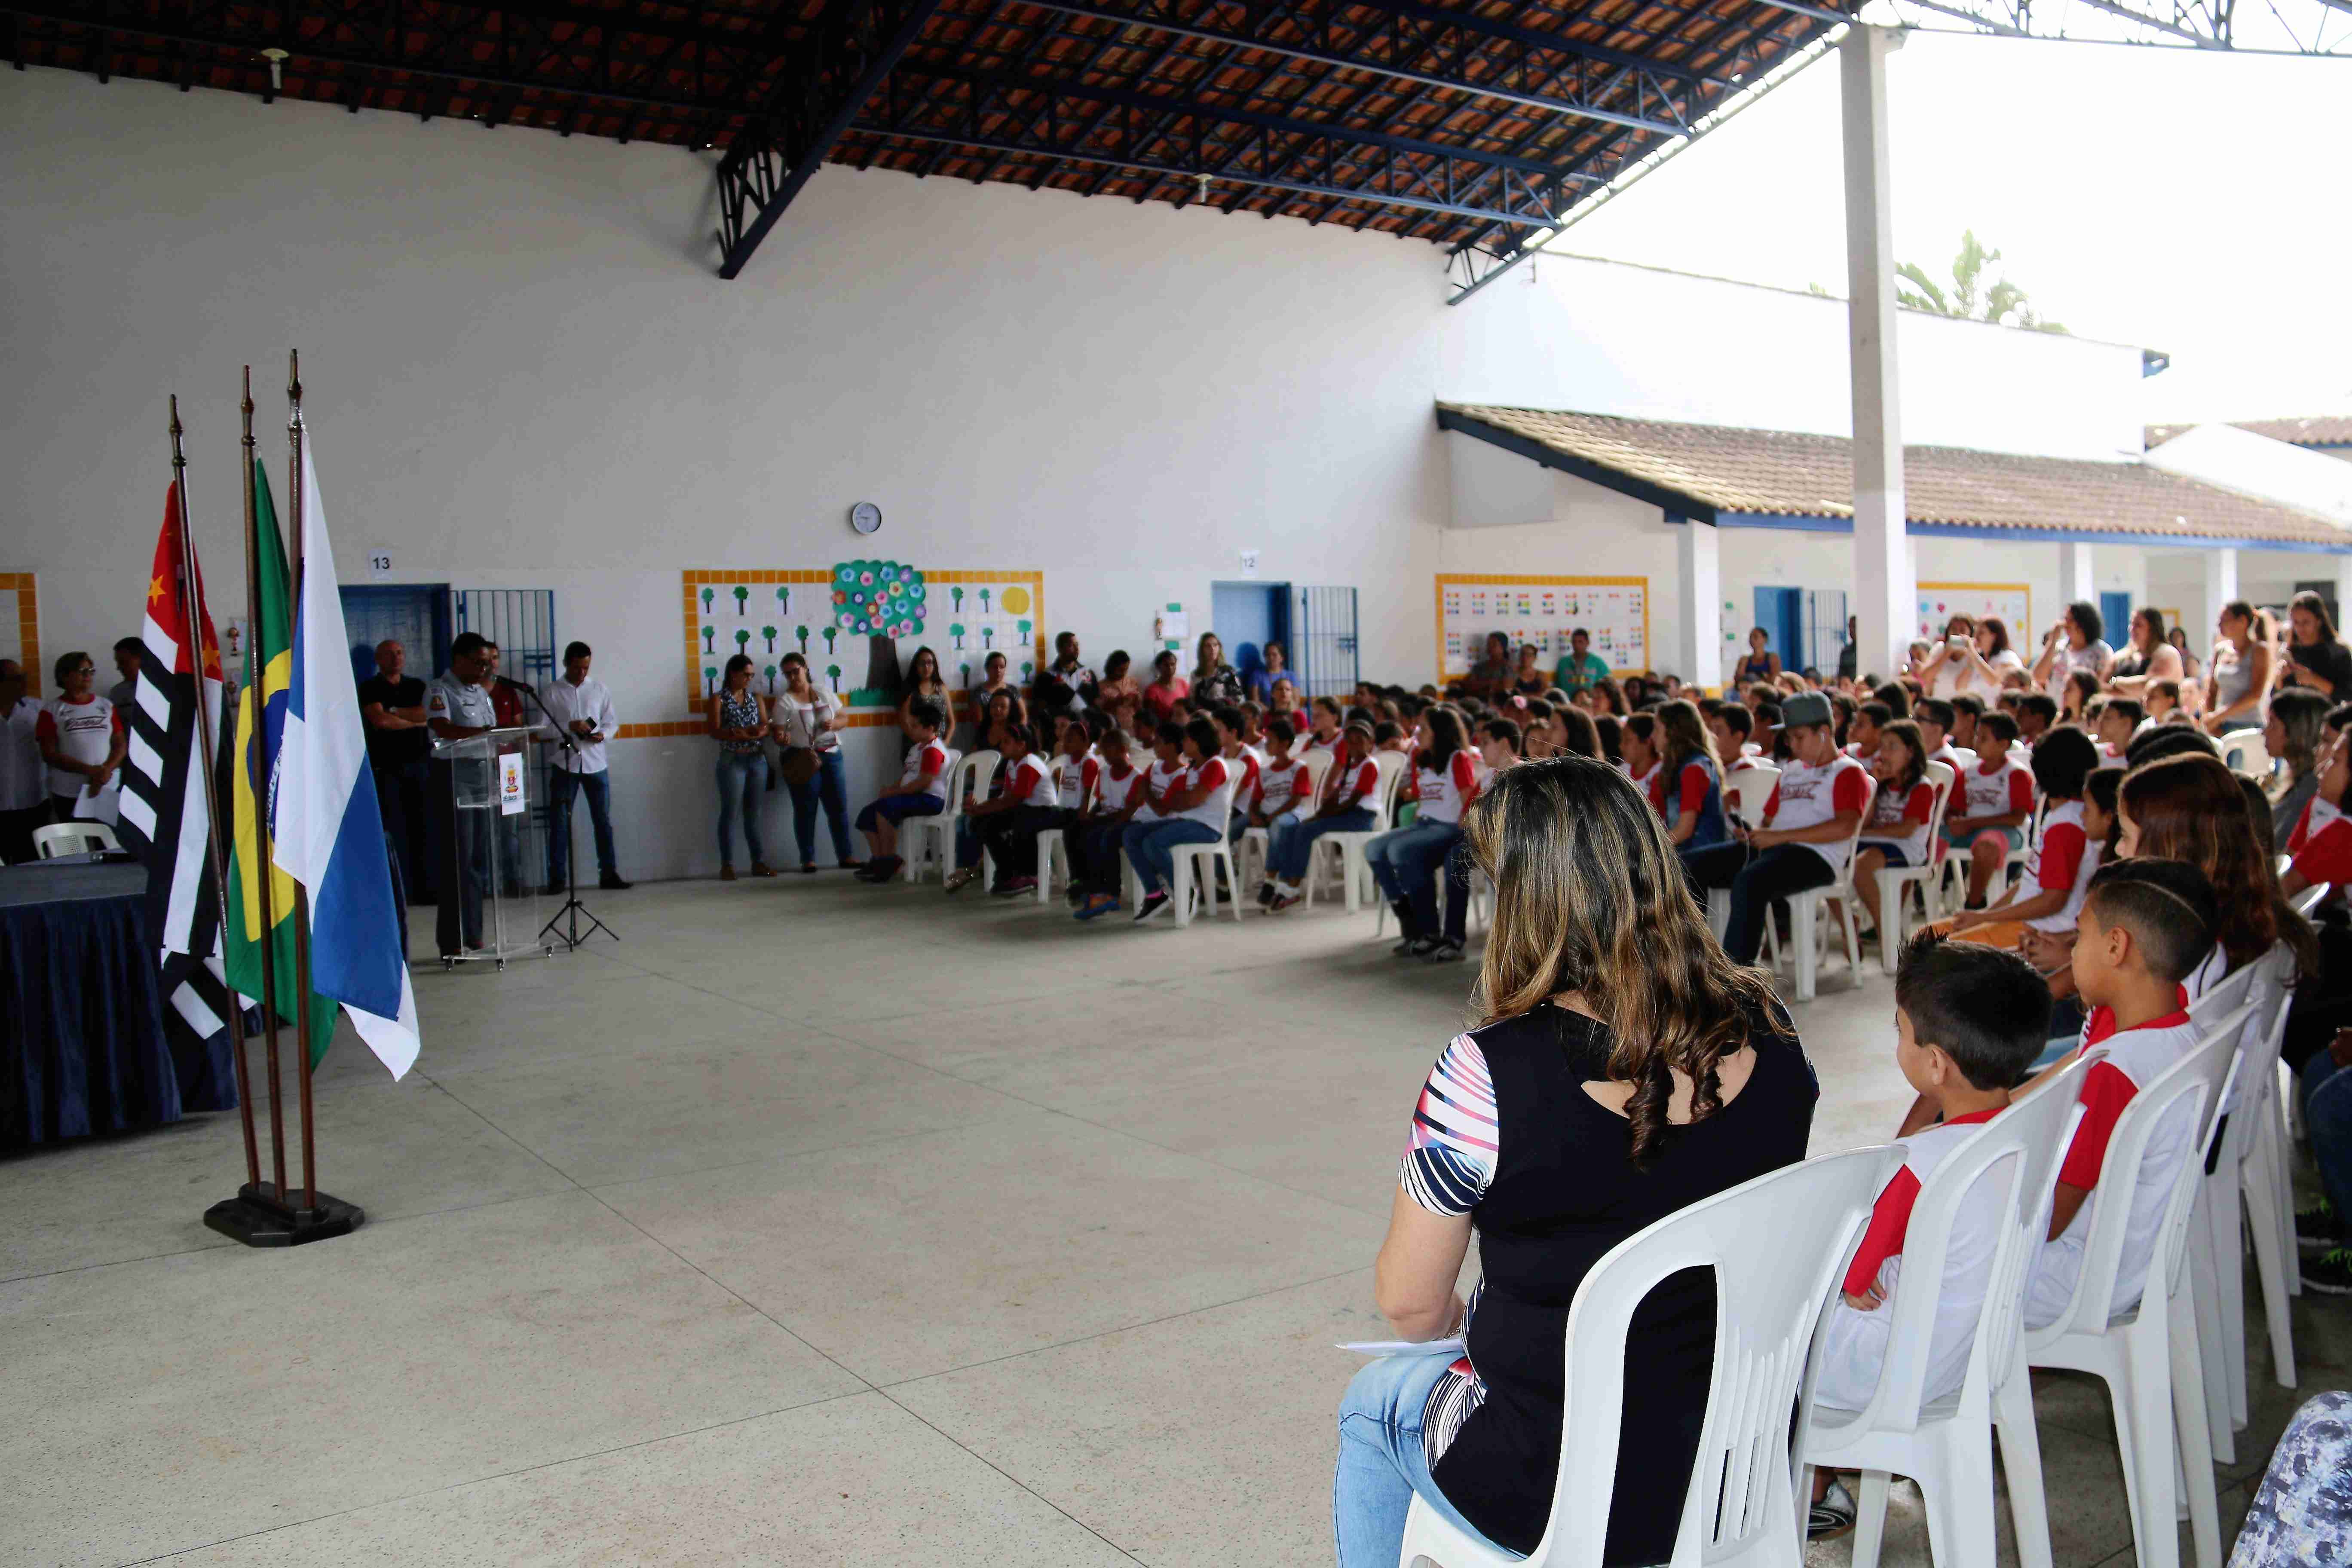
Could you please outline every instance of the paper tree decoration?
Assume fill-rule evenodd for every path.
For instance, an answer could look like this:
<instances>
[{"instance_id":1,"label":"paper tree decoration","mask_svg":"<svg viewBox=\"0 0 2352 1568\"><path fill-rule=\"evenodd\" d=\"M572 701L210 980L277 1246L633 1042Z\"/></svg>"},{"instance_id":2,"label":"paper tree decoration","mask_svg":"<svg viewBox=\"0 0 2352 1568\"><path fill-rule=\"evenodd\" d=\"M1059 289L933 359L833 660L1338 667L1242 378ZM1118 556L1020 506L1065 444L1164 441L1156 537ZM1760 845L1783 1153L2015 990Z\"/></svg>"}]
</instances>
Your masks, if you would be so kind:
<instances>
[{"instance_id":1,"label":"paper tree decoration","mask_svg":"<svg viewBox=\"0 0 2352 1568\"><path fill-rule=\"evenodd\" d=\"M794 631L802 654L805 658L811 632L805 625L795 626Z\"/></svg>"},{"instance_id":2,"label":"paper tree decoration","mask_svg":"<svg viewBox=\"0 0 2352 1568\"><path fill-rule=\"evenodd\" d=\"M828 654L834 653L839 627L829 625L823 628L822 634L826 644Z\"/></svg>"},{"instance_id":3,"label":"paper tree decoration","mask_svg":"<svg viewBox=\"0 0 2352 1568\"><path fill-rule=\"evenodd\" d=\"M739 618L746 615L750 590L747 586L738 584L732 588L732 594L739 605Z\"/></svg>"},{"instance_id":4,"label":"paper tree decoration","mask_svg":"<svg viewBox=\"0 0 2352 1568\"><path fill-rule=\"evenodd\" d=\"M791 588L787 585L775 588L775 595L780 605L780 615L789 616Z\"/></svg>"},{"instance_id":5,"label":"paper tree decoration","mask_svg":"<svg viewBox=\"0 0 2352 1568\"><path fill-rule=\"evenodd\" d=\"M706 695L712 693L715 689L715 683L719 672L716 667L706 666L703 670L706 681Z\"/></svg>"},{"instance_id":6,"label":"paper tree decoration","mask_svg":"<svg viewBox=\"0 0 2352 1568\"><path fill-rule=\"evenodd\" d=\"M706 652L716 652L712 640L715 635L715 628L709 625L705 625L701 629L701 633L706 641Z\"/></svg>"},{"instance_id":7,"label":"paper tree decoration","mask_svg":"<svg viewBox=\"0 0 2352 1568\"><path fill-rule=\"evenodd\" d=\"M774 690L775 677L777 672L777 667L772 664L763 667L769 692L772 694Z\"/></svg>"},{"instance_id":8,"label":"paper tree decoration","mask_svg":"<svg viewBox=\"0 0 2352 1568\"><path fill-rule=\"evenodd\" d=\"M982 627L982 635L984 647L992 647L992 636L993 628L992 625L983 624Z\"/></svg>"},{"instance_id":9,"label":"paper tree decoration","mask_svg":"<svg viewBox=\"0 0 2352 1568\"><path fill-rule=\"evenodd\" d=\"M834 569L831 595L835 625L849 635L896 638L919 635L924 630L927 590L921 574L910 566L890 562L863 561L841 563Z\"/></svg>"},{"instance_id":10,"label":"paper tree decoration","mask_svg":"<svg viewBox=\"0 0 2352 1568\"><path fill-rule=\"evenodd\" d=\"M751 635L748 629L739 629L733 636L733 639L737 644L740 653L747 653L749 641Z\"/></svg>"},{"instance_id":11,"label":"paper tree decoration","mask_svg":"<svg viewBox=\"0 0 2352 1568\"><path fill-rule=\"evenodd\" d=\"M983 587L978 591L978 595L983 614L987 614L990 606L991 592L988 588Z\"/></svg>"},{"instance_id":12,"label":"paper tree decoration","mask_svg":"<svg viewBox=\"0 0 2352 1568\"><path fill-rule=\"evenodd\" d=\"M766 652L772 655L775 652L774 644L778 630L774 626L763 626L761 629L761 634L764 641Z\"/></svg>"},{"instance_id":13,"label":"paper tree decoration","mask_svg":"<svg viewBox=\"0 0 2352 1568\"><path fill-rule=\"evenodd\" d=\"M829 664L826 670L834 693L839 695L839 681L842 671L838 664Z\"/></svg>"},{"instance_id":14,"label":"paper tree decoration","mask_svg":"<svg viewBox=\"0 0 2352 1568\"><path fill-rule=\"evenodd\" d=\"M950 590L954 612L960 615L964 595L964 590L960 586L951 586Z\"/></svg>"},{"instance_id":15,"label":"paper tree decoration","mask_svg":"<svg viewBox=\"0 0 2352 1568\"><path fill-rule=\"evenodd\" d=\"M715 589L706 586L700 590L700 597L707 616L709 612L715 598Z\"/></svg>"},{"instance_id":16,"label":"paper tree decoration","mask_svg":"<svg viewBox=\"0 0 2352 1568\"><path fill-rule=\"evenodd\" d=\"M953 646L959 649L963 647L963 639L967 630L961 623L950 624L950 632L954 641Z\"/></svg>"}]
</instances>

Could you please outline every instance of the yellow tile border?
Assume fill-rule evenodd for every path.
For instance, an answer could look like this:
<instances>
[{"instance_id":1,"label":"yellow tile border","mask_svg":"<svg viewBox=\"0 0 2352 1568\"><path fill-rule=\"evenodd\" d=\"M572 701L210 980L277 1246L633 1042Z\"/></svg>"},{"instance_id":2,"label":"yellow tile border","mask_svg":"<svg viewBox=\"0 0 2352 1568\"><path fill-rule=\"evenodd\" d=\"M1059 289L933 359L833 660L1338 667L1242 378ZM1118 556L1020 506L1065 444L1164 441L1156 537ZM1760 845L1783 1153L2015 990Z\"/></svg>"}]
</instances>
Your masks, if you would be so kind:
<instances>
[{"instance_id":1,"label":"yellow tile border","mask_svg":"<svg viewBox=\"0 0 2352 1568\"><path fill-rule=\"evenodd\" d=\"M701 647L701 616L708 606L702 606L698 590L737 584L769 586L816 584L826 589L828 608L832 570L681 568L681 601L685 620L686 679L689 712L696 715L684 732L700 733L705 694L702 673L705 659L722 657ZM919 567L926 585L982 583L1025 585L1034 591L1034 604L1026 616L1034 625L1033 662L1041 668L1046 664L1049 636L1044 612L1044 571L1036 569L999 571L962 570L935 572ZM869 709L845 713L841 728L859 728L896 721L892 713ZM634 726L624 725L620 738L650 738L650 731L670 732L665 728L647 725L648 736L631 735Z\"/></svg>"},{"instance_id":2,"label":"yellow tile border","mask_svg":"<svg viewBox=\"0 0 2352 1568\"><path fill-rule=\"evenodd\" d=\"M0 573L0 589L14 590L18 595L18 629L23 665L29 692L37 695L49 689L52 683L48 673L41 663L38 632L37 574L32 573Z\"/></svg>"},{"instance_id":3,"label":"yellow tile border","mask_svg":"<svg viewBox=\"0 0 2352 1568\"><path fill-rule=\"evenodd\" d=\"M1437 574L1433 599L1436 680L1442 689L1449 679L1444 659L1444 595L1448 586L1504 586L1640 587L1643 591L1642 609L1645 668L1627 673L1649 674L1656 667L1655 651L1652 645L1651 608L1654 596L1647 575L1607 576L1472 574Z\"/></svg>"}]
</instances>

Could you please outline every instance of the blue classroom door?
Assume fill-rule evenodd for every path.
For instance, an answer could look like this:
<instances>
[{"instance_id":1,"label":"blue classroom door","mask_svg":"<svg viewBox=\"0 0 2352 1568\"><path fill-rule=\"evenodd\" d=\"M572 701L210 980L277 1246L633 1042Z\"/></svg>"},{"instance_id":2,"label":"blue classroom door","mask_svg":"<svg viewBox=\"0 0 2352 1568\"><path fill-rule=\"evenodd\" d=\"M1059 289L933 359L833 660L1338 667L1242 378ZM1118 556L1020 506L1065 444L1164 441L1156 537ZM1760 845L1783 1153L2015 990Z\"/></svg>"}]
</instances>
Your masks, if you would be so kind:
<instances>
[{"instance_id":1,"label":"blue classroom door","mask_svg":"<svg viewBox=\"0 0 2352 1568\"><path fill-rule=\"evenodd\" d=\"M2099 595L2099 606L2104 624L2104 637L2112 647L2122 648L2128 640L2132 605L2130 595L2121 592L2102 592Z\"/></svg>"},{"instance_id":2,"label":"blue classroom door","mask_svg":"<svg viewBox=\"0 0 2352 1568\"><path fill-rule=\"evenodd\" d=\"M1804 628L1804 591L1797 587L1757 587L1754 591L1755 626L1762 627L1768 635L1768 651L1778 654L1785 669L1801 669L1805 664ZM1745 658L1749 652L1743 636L1738 657Z\"/></svg>"},{"instance_id":3,"label":"blue classroom door","mask_svg":"<svg viewBox=\"0 0 2352 1568\"><path fill-rule=\"evenodd\" d=\"M1245 675L1264 666L1263 647L1269 640L1287 642L1288 584L1244 583L1213 583L1211 625L1200 629L1213 630L1223 644L1226 660ZM1181 667L1191 668L1192 650L1186 649Z\"/></svg>"}]
</instances>

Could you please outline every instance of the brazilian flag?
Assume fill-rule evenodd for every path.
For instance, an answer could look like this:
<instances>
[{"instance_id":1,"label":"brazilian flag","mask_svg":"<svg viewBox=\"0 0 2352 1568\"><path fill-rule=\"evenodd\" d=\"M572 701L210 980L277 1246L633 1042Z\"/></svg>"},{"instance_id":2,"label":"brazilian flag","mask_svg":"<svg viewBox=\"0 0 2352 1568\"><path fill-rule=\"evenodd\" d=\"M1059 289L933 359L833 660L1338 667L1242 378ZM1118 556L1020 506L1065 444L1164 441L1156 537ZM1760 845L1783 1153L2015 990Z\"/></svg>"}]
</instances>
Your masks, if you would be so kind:
<instances>
[{"instance_id":1,"label":"brazilian flag","mask_svg":"<svg viewBox=\"0 0 2352 1568\"><path fill-rule=\"evenodd\" d=\"M275 984L274 1010L289 1027L297 1022L296 883L272 863L265 819L274 820L275 777L262 775L260 736L266 732L273 772L280 752L292 673L293 609L291 574L280 537L265 468L255 461L258 619L250 631L247 687L238 702L233 785L234 836L229 864L229 910L224 923L226 977L236 992L257 1002L264 998L263 942L268 940ZM335 1003L313 991L310 1055L313 1068L323 1058L332 1037L339 1009ZM267 871L272 923L265 934L262 879Z\"/></svg>"}]
</instances>

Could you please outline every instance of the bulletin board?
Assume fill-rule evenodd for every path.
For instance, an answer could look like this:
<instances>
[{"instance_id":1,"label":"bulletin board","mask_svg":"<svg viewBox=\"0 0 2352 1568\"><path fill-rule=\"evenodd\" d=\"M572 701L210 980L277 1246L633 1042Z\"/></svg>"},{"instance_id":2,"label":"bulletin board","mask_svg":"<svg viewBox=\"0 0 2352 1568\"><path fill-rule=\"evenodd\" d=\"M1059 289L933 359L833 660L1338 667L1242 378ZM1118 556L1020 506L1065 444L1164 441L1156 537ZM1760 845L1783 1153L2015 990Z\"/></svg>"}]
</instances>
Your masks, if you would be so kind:
<instances>
[{"instance_id":1,"label":"bulletin board","mask_svg":"<svg viewBox=\"0 0 2352 1568\"><path fill-rule=\"evenodd\" d=\"M1650 668L1649 580L1646 576L1601 577L1475 574L1438 574L1435 583L1439 683L1465 675L1479 656L1486 635L1500 630L1514 645L1532 643L1546 670L1570 651L1570 636L1578 627L1591 633L1591 650L1615 672L1645 672Z\"/></svg>"},{"instance_id":2,"label":"bulletin board","mask_svg":"<svg viewBox=\"0 0 2352 1568\"><path fill-rule=\"evenodd\" d=\"M820 569L682 569L681 577L688 711L699 715L729 658L740 651L754 659L753 687L765 695L782 688L776 663L788 652L802 651L818 682L837 695L851 717L896 708L897 694L866 685L871 636L889 637L902 672L920 647L930 647L957 698L977 681L987 652L1005 651L1010 679L1024 684L1047 659L1042 571L934 571L896 561L859 559Z\"/></svg>"},{"instance_id":3,"label":"bulletin board","mask_svg":"<svg viewBox=\"0 0 2352 1568\"><path fill-rule=\"evenodd\" d=\"M28 692L37 695L50 688L50 673L40 662L37 608L35 574L0 573L0 658L17 661L26 672Z\"/></svg>"},{"instance_id":4,"label":"bulletin board","mask_svg":"<svg viewBox=\"0 0 2352 1568\"><path fill-rule=\"evenodd\" d=\"M1918 583L1918 621L1916 636L1931 641L1940 637L1952 614L1966 614L1980 621L1987 616L2000 616L2008 626L2013 645L2030 644L2033 637L2030 587L2026 584L1938 583Z\"/></svg>"}]
</instances>

